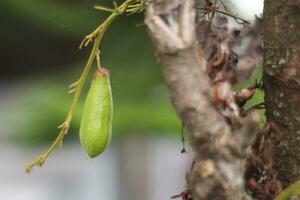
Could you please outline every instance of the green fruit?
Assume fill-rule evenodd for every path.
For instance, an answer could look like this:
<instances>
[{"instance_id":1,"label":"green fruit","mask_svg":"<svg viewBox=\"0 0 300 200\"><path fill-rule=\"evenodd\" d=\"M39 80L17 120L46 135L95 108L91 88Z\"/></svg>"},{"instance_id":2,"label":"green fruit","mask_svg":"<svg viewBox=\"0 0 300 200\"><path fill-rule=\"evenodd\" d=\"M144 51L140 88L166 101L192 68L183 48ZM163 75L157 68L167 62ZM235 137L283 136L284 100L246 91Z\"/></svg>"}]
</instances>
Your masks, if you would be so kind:
<instances>
[{"instance_id":1,"label":"green fruit","mask_svg":"<svg viewBox=\"0 0 300 200\"><path fill-rule=\"evenodd\" d=\"M82 146L90 158L94 158L100 154L105 150L109 143L111 138L112 128L112 118L113 108L112 95L110 83L109 72L106 68L99 68L95 73L84 105L80 127L80 141Z\"/></svg>"}]
</instances>

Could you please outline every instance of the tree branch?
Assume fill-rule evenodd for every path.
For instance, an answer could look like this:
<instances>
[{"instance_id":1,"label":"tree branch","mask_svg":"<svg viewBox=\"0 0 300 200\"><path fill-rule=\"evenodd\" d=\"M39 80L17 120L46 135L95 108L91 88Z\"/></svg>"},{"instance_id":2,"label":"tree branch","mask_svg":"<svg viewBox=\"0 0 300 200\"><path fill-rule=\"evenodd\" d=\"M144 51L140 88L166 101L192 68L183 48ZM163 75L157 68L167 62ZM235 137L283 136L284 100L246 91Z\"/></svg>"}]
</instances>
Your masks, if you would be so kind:
<instances>
[{"instance_id":1,"label":"tree branch","mask_svg":"<svg viewBox=\"0 0 300 200\"><path fill-rule=\"evenodd\" d=\"M244 192L244 181L243 177L244 169L244 161L246 153L246 149L251 145L257 129L258 116L254 113L243 119L239 118L234 125L230 125L224 117L215 107L212 95L213 91L213 86L206 73L206 60L199 52L203 51L197 44L195 33L195 14L194 1L190 0L152 0L148 2L146 13L146 23L149 29L150 36L157 51L158 58L170 95L171 100L178 114L191 134L192 142L196 156L190 173L188 177L188 182L193 200L208 199L228 199L233 200L250 199Z\"/></svg>"}]
</instances>

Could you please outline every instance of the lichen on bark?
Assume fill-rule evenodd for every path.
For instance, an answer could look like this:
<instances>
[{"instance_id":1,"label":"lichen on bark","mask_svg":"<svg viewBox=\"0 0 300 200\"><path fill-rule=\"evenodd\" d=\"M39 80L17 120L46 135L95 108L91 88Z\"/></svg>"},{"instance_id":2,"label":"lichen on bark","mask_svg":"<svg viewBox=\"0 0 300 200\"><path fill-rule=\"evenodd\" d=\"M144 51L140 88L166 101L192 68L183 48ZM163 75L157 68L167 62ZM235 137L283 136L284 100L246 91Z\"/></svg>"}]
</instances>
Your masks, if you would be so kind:
<instances>
[{"instance_id":1,"label":"lichen on bark","mask_svg":"<svg viewBox=\"0 0 300 200\"><path fill-rule=\"evenodd\" d=\"M278 177L282 182L285 187L289 184L300 178L300 39L300 0L265 0L264 11L264 75L263 75L265 95L266 114L267 120L275 122L280 128L284 136L281 142L275 145L273 151L273 156L275 168L278 172Z\"/></svg>"}]
</instances>

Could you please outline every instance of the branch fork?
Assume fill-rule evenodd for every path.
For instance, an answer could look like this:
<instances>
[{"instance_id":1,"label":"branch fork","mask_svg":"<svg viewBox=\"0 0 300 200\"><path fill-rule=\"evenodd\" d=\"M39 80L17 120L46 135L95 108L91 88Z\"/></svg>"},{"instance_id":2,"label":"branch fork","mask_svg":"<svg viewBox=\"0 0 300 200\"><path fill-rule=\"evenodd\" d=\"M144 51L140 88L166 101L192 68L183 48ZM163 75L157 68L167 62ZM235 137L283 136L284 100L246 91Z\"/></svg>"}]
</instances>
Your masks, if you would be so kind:
<instances>
[{"instance_id":1,"label":"branch fork","mask_svg":"<svg viewBox=\"0 0 300 200\"><path fill-rule=\"evenodd\" d=\"M207 61L205 57L203 47L199 46L196 37L195 2L192 0L150 0L146 8L146 17L145 21L148 27L150 36L156 49L158 58L170 95L171 101L175 108L177 113L191 134L192 142L195 154L195 158L190 172L187 177L190 192L193 200L210 199L228 199L232 200L251 199L244 191L244 177L245 159L249 149L256 134L258 125L258 115L254 112L250 112L245 118L238 117L231 125L217 108L214 102L214 83L207 74Z\"/></svg>"}]
</instances>

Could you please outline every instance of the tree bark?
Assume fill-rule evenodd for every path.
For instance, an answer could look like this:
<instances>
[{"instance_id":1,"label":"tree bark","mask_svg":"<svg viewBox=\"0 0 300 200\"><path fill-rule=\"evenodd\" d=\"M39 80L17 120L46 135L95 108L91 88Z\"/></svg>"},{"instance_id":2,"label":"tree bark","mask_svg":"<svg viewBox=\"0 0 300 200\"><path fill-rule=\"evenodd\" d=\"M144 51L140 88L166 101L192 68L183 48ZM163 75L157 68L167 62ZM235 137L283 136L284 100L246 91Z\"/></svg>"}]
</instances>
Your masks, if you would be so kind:
<instances>
[{"instance_id":1,"label":"tree bark","mask_svg":"<svg viewBox=\"0 0 300 200\"><path fill-rule=\"evenodd\" d=\"M265 0L264 5L264 73L263 77L265 94L266 116L268 121L272 121L277 124L284 135L280 143L275 145L273 149L273 157L275 168L278 172L278 177L282 182L285 187L289 184L300 178L300 0Z\"/></svg>"},{"instance_id":2,"label":"tree bark","mask_svg":"<svg viewBox=\"0 0 300 200\"><path fill-rule=\"evenodd\" d=\"M246 149L251 145L257 130L258 117L255 113L249 114L249 116L239 120L237 127L231 126L216 108L213 102L213 87L206 73L206 59L198 53L204 50L199 48L195 32L195 13L194 0L150 0L146 10L146 23L149 29L150 36L156 49L157 55L170 95L171 100L178 114L184 123L191 135L192 143L196 156L191 171L188 176L188 181L189 187L193 200L211 199L234 200L251 199L244 191L244 163L246 155Z\"/></svg>"}]
</instances>

